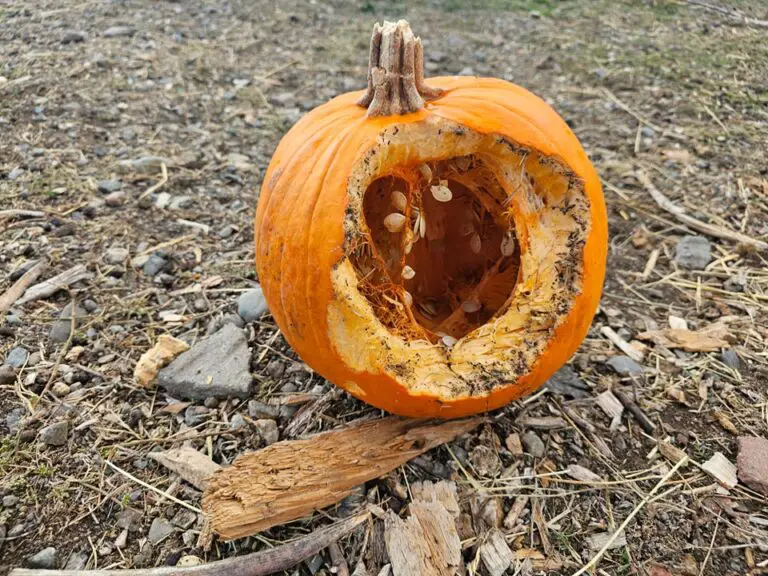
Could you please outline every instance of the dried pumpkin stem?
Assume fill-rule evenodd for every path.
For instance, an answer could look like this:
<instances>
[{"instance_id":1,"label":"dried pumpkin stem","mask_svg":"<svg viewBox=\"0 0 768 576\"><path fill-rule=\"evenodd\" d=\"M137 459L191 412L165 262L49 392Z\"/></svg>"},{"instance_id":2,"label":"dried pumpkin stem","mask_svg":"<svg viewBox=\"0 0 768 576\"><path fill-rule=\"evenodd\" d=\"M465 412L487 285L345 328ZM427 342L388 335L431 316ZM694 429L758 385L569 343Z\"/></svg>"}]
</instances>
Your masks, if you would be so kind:
<instances>
[{"instance_id":1,"label":"dried pumpkin stem","mask_svg":"<svg viewBox=\"0 0 768 576\"><path fill-rule=\"evenodd\" d=\"M437 98L444 92L440 89L431 88L425 84L423 48L420 38L414 36L409 24L403 19L396 23L386 22L382 25L375 23L371 41L368 74L368 87L365 95L358 101L358 105L367 108L367 116L383 116L407 114L417 111L424 106L424 102Z\"/></svg>"}]
</instances>

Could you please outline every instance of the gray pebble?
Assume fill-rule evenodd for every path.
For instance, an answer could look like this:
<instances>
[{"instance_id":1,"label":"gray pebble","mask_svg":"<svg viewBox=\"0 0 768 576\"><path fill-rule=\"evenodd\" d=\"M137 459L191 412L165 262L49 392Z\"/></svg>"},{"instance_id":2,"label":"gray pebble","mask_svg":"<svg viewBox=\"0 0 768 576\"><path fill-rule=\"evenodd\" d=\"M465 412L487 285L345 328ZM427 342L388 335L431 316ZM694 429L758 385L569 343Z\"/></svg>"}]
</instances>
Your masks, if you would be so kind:
<instances>
[{"instance_id":1,"label":"gray pebble","mask_svg":"<svg viewBox=\"0 0 768 576\"><path fill-rule=\"evenodd\" d=\"M53 547L47 547L27 559L28 566L32 568L45 569L55 569L57 560L57 550Z\"/></svg>"},{"instance_id":2,"label":"gray pebble","mask_svg":"<svg viewBox=\"0 0 768 576\"><path fill-rule=\"evenodd\" d=\"M177 196L172 198L169 205L170 209L185 209L190 207L193 202L193 198L190 196L183 195L181 196Z\"/></svg>"},{"instance_id":3,"label":"gray pebble","mask_svg":"<svg viewBox=\"0 0 768 576\"><path fill-rule=\"evenodd\" d=\"M273 360L268 363L266 368L266 372L274 379L280 379L285 372L285 367L284 363L278 360Z\"/></svg>"},{"instance_id":4,"label":"gray pebble","mask_svg":"<svg viewBox=\"0 0 768 576\"><path fill-rule=\"evenodd\" d=\"M210 409L200 406L189 406L185 412L185 422L188 426L193 427L202 423L206 420L210 412Z\"/></svg>"},{"instance_id":5,"label":"gray pebble","mask_svg":"<svg viewBox=\"0 0 768 576\"><path fill-rule=\"evenodd\" d=\"M174 532L174 528L168 520L164 518L159 517L154 519L149 529L148 538L153 545L157 545L164 540Z\"/></svg>"},{"instance_id":6,"label":"gray pebble","mask_svg":"<svg viewBox=\"0 0 768 576\"><path fill-rule=\"evenodd\" d=\"M21 346L17 346L10 350L6 356L5 363L8 366L12 368L21 368L26 363L29 356L28 350Z\"/></svg>"},{"instance_id":7,"label":"gray pebble","mask_svg":"<svg viewBox=\"0 0 768 576\"><path fill-rule=\"evenodd\" d=\"M98 182L97 187L99 192L107 194L121 190L122 186L122 182L115 180L103 180Z\"/></svg>"},{"instance_id":8,"label":"gray pebble","mask_svg":"<svg viewBox=\"0 0 768 576\"><path fill-rule=\"evenodd\" d=\"M39 364L42 359L42 357L41 352L38 351L31 353L27 361L27 366L29 367L33 367Z\"/></svg>"},{"instance_id":9,"label":"gray pebble","mask_svg":"<svg viewBox=\"0 0 768 576\"><path fill-rule=\"evenodd\" d=\"M192 530L186 530L182 535L182 540L184 544L187 548L191 548L195 546L198 538L197 534Z\"/></svg>"},{"instance_id":10,"label":"gray pebble","mask_svg":"<svg viewBox=\"0 0 768 576\"><path fill-rule=\"evenodd\" d=\"M20 499L16 496L12 495L5 495L2 500L2 504L4 508L11 508L17 505Z\"/></svg>"},{"instance_id":11,"label":"gray pebble","mask_svg":"<svg viewBox=\"0 0 768 576\"><path fill-rule=\"evenodd\" d=\"M7 178L9 181L13 181L17 179L23 175L25 171L21 168L17 167L13 169L8 173Z\"/></svg>"},{"instance_id":12,"label":"gray pebble","mask_svg":"<svg viewBox=\"0 0 768 576\"><path fill-rule=\"evenodd\" d=\"M66 444L68 432L68 425L67 421L60 421L45 427L40 430L39 435L40 440L44 443L51 446L61 446Z\"/></svg>"},{"instance_id":13,"label":"gray pebble","mask_svg":"<svg viewBox=\"0 0 768 576\"><path fill-rule=\"evenodd\" d=\"M230 429L235 430L240 428L244 428L248 425L245 419L241 414L234 414L231 419L230 424Z\"/></svg>"},{"instance_id":14,"label":"gray pebble","mask_svg":"<svg viewBox=\"0 0 768 576\"><path fill-rule=\"evenodd\" d=\"M277 425L275 421L270 419L259 419L254 422L254 424L260 435L267 445L271 445L279 440L279 434Z\"/></svg>"},{"instance_id":15,"label":"gray pebble","mask_svg":"<svg viewBox=\"0 0 768 576\"><path fill-rule=\"evenodd\" d=\"M153 277L160 272L166 267L168 263L166 259L156 254L151 254L142 267L143 273L149 276Z\"/></svg>"},{"instance_id":16,"label":"gray pebble","mask_svg":"<svg viewBox=\"0 0 768 576\"><path fill-rule=\"evenodd\" d=\"M16 281L39 262L39 260L27 260L12 270L9 277L10 281Z\"/></svg>"},{"instance_id":17,"label":"gray pebble","mask_svg":"<svg viewBox=\"0 0 768 576\"><path fill-rule=\"evenodd\" d=\"M267 310L267 304L260 286L242 293L238 300L238 313L245 322L252 322L260 318Z\"/></svg>"},{"instance_id":18,"label":"gray pebble","mask_svg":"<svg viewBox=\"0 0 768 576\"><path fill-rule=\"evenodd\" d=\"M69 337L72 325L72 303L68 303L61 312L57 321L53 325L49 334L49 337L55 342L65 342ZM74 315L76 319L75 326L76 329L79 320L86 316L86 312L78 306L75 309Z\"/></svg>"},{"instance_id":19,"label":"gray pebble","mask_svg":"<svg viewBox=\"0 0 768 576\"><path fill-rule=\"evenodd\" d=\"M277 407L266 404L257 400L250 400L248 404L248 413L251 418L255 420L260 419L274 419L278 417L279 411Z\"/></svg>"},{"instance_id":20,"label":"gray pebble","mask_svg":"<svg viewBox=\"0 0 768 576\"><path fill-rule=\"evenodd\" d=\"M85 34L79 31L73 30L69 30L64 33L61 39L61 43L64 44L80 43L85 42L86 38Z\"/></svg>"},{"instance_id":21,"label":"gray pebble","mask_svg":"<svg viewBox=\"0 0 768 576\"><path fill-rule=\"evenodd\" d=\"M193 512L187 509L181 508L173 517L171 520L171 524L185 530L191 527L195 523L197 519L197 515Z\"/></svg>"},{"instance_id":22,"label":"gray pebble","mask_svg":"<svg viewBox=\"0 0 768 576\"><path fill-rule=\"evenodd\" d=\"M131 508L125 508L117 514L116 521L117 519L117 525L121 528L127 529L135 532L139 530L141 526L142 517L141 513Z\"/></svg>"},{"instance_id":23,"label":"gray pebble","mask_svg":"<svg viewBox=\"0 0 768 576\"><path fill-rule=\"evenodd\" d=\"M26 413L24 409L20 408L16 408L9 411L6 415L6 426L8 427L10 434L15 434L19 431L25 415Z\"/></svg>"},{"instance_id":24,"label":"gray pebble","mask_svg":"<svg viewBox=\"0 0 768 576\"><path fill-rule=\"evenodd\" d=\"M227 225L221 229L218 233L219 237L223 239L229 238L235 234L238 230L235 226L231 225Z\"/></svg>"},{"instance_id":25,"label":"gray pebble","mask_svg":"<svg viewBox=\"0 0 768 576\"><path fill-rule=\"evenodd\" d=\"M123 191L118 191L112 192L106 195L103 202L110 207L118 207L124 204L127 198L127 194Z\"/></svg>"},{"instance_id":26,"label":"gray pebble","mask_svg":"<svg viewBox=\"0 0 768 576\"><path fill-rule=\"evenodd\" d=\"M122 247L111 247L106 251L105 256L105 260L108 264L117 265L123 264L127 260L129 256L129 249Z\"/></svg>"},{"instance_id":27,"label":"gray pebble","mask_svg":"<svg viewBox=\"0 0 768 576\"><path fill-rule=\"evenodd\" d=\"M66 570L75 571L79 571L85 569L89 557L86 553L80 552L71 555L68 560L64 568Z\"/></svg>"},{"instance_id":28,"label":"gray pebble","mask_svg":"<svg viewBox=\"0 0 768 576\"><path fill-rule=\"evenodd\" d=\"M721 361L726 365L731 368L737 370L741 369L741 360L738 354L734 350L729 348L730 349L723 350L720 356Z\"/></svg>"},{"instance_id":29,"label":"gray pebble","mask_svg":"<svg viewBox=\"0 0 768 576\"><path fill-rule=\"evenodd\" d=\"M614 356L607 360L606 364L616 371L620 376L625 376L643 373L643 367L634 360L627 356L620 355L618 356Z\"/></svg>"},{"instance_id":30,"label":"gray pebble","mask_svg":"<svg viewBox=\"0 0 768 576\"><path fill-rule=\"evenodd\" d=\"M6 365L2 365L0 368L0 384L10 384L14 382L16 378L16 369L10 366Z\"/></svg>"},{"instance_id":31,"label":"gray pebble","mask_svg":"<svg viewBox=\"0 0 768 576\"><path fill-rule=\"evenodd\" d=\"M537 458L543 457L545 453L545 444L534 432L529 431L522 435L522 443L527 453Z\"/></svg>"},{"instance_id":32,"label":"gray pebble","mask_svg":"<svg viewBox=\"0 0 768 576\"><path fill-rule=\"evenodd\" d=\"M204 405L206 408L213 409L217 408L219 404L219 400L217 398L213 397L207 397L204 401Z\"/></svg>"},{"instance_id":33,"label":"gray pebble","mask_svg":"<svg viewBox=\"0 0 768 576\"><path fill-rule=\"evenodd\" d=\"M681 267L689 269L698 270L704 269L708 265L712 259L711 252L711 244L707 238L700 236L685 236L678 241L675 251L675 260Z\"/></svg>"},{"instance_id":34,"label":"gray pebble","mask_svg":"<svg viewBox=\"0 0 768 576\"><path fill-rule=\"evenodd\" d=\"M129 26L120 25L107 28L103 33L104 37L110 38L123 37L129 37L134 35L136 31L133 27Z\"/></svg>"}]
</instances>

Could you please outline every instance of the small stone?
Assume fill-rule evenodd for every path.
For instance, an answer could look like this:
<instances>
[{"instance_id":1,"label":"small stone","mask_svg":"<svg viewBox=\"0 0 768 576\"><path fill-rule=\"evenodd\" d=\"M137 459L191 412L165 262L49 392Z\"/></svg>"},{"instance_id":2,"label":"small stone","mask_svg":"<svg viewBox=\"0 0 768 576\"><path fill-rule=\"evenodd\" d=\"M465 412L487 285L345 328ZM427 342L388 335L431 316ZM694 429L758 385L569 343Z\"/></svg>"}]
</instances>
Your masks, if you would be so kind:
<instances>
[{"instance_id":1,"label":"small stone","mask_svg":"<svg viewBox=\"0 0 768 576\"><path fill-rule=\"evenodd\" d=\"M210 413L210 409L200 406L189 406L185 412L185 422L188 426L193 427L205 422Z\"/></svg>"},{"instance_id":2,"label":"small stone","mask_svg":"<svg viewBox=\"0 0 768 576\"><path fill-rule=\"evenodd\" d=\"M69 44L80 43L85 42L86 38L85 34L79 31L74 30L70 30L65 32L62 36L61 41L62 44Z\"/></svg>"},{"instance_id":3,"label":"small stone","mask_svg":"<svg viewBox=\"0 0 768 576\"><path fill-rule=\"evenodd\" d=\"M285 372L285 364L279 360L271 360L266 367L266 371L273 379L277 380L281 378Z\"/></svg>"},{"instance_id":4,"label":"small stone","mask_svg":"<svg viewBox=\"0 0 768 576\"><path fill-rule=\"evenodd\" d=\"M16 379L16 370L11 366L6 365L2 365L0 368L0 384L4 385L13 383Z\"/></svg>"},{"instance_id":5,"label":"small stone","mask_svg":"<svg viewBox=\"0 0 768 576\"><path fill-rule=\"evenodd\" d=\"M208 304L206 300L202 298L199 298L194 300L192 305L193 309L197 312L205 312L208 308Z\"/></svg>"},{"instance_id":6,"label":"small stone","mask_svg":"<svg viewBox=\"0 0 768 576\"><path fill-rule=\"evenodd\" d=\"M140 512L131 508L125 508L117 514L116 518L118 527L126 529L133 532L139 531L141 527L142 515Z\"/></svg>"},{"instance_id":7,"label":"small stone","mask_svg":"<svg viewBox=\"0 0 768 576\"><path fill-rule=\"evenodd\" d=\"M220 330L196 343L191 349L184 352L159 372L157 379L158 385L165 388L173 397L203 400L208 397L227 398L231 396L242 398L249 396L252 377L250 373L250 354L245 336L242 330L231 324L227 324Z\"/></svg>"},{"instance_id":8,"label":"small stone","mask_svg":"<svg viewBox=\"0 0 768 576\"><path fill-rule=\"evenodd\" d=\"M138 568L142 568L148 566L152 564L152 559L154 552L153 546L151 542L147 541L142 545L140 550L132 559L134 567Z\"/></svg>"},{"instance_id":9,"label":"small stone","mask_svg":"<svg viewBox=\"0 0 768 576\"><path fill-rule=\"evenodd\" d=\"M47 547L27 559L27 563L30 568L46 569L51 570L56 568L57 552L54 547Z\"/></svg>"},{"instance_id":10,"label":"small stone","mask_svg":"<svg viewBox=\"0 0 768 576\"><path fill-rule=\"evenodd\" d=\"M68 303L62 310L57 321L53 325L49 334L49 337L55 342L64 342L68 340L72 326L72 303ZM77 305L74 315L76 321L75 324L76 329L79 320L86 316L85 311Z\"/></svg>"},{"instance_id":11,"label":"small stone","mask_svg":"<svg viewBox=\"0 0 768 576\"><path fill-rule=\"evenodd\" d=\"M218 233L219 237L223 239L229 238L235 234L238 230L236 226L230 225L225 225Z\"/></svg>"},{"instance_id":12,"label":"small stone","mask_svg":"<svg viewBox=\"0 0 768 576\"><path fill-rule=\"evenodd\" d=\"M267 445L271 445L279 440L279 433L277 425L275 421L270 419L259 419L254 422L254 424L260 435Z\"/></svg>"},{"instance_id":13,"label":"small stone","mask_svg":"<svg viewBox=\"0 0 768 576\"><path fill-rule=\"evenodd\" d=\"M70 392L70 386L69 386L63 382L59 381L52 386L52 391L54 395L60 398L66 397Z\"/></svg>"},{"instance_id":14,"label":"small stone","mask_svg":"<svg viewBox=\"0 0 768 576\"><path fill-rule=\"evenodd\" d=\"M123 191L119 191L111 192L104 198L104 202L107 206L112 207L118 207L124 204L127 198L127 194Z\"/></svg>"},{"instance_id":15,"label":"small stone","mask_svg":"<svg viewBox=\"0 0 768 576\"><path fill-rule=\"evenodd\" d=\"M5 495L2 500L2 504L4 508L11 508L17 505L20 499L16 496L12 495Z\"/></svg>"},{"instance_id":16,"label":"small stone","mask_svg":"<svg viewBox=\"0 0 768 576\"><path fill-rule=\"evenodd\" d=\"M25 444L31 442L35 439L36 433L33 429L25 429L20 432L18 437L20 442Z\"/></svg>"},{"instance_id":17,"label":"small stone","mask_svg":"<svg viewBox=\"0 0 768 576\"><path fill-rule=\"evenodd\" d=\"M260 419L277 419L279 412L278 408L256 400L250 400L248 404L248 411L249 417L255 420Z\"/></svg>"},{"instance_id":18,"label":"small stone","mask_svg":"<svg viewBox=\"0 0 768 576\"><path fill-rule=\"evenodd\" d=\"M185 508L181 508L173 517L171 520L171 524L185 530L191 527L195 523L197 519L197 515L193 512Z\"/></svg>"},{"instance_id":19,"label":"small stone","mask_svg":"<svg viewBox=\"0 0 768 576\"><path fill-rule=\"evenodd\" d=\"M27 367L33 367L39 364L42 359L41 352L37 351L30 354L27 361Z\"/></svg>"},{"instance_id":20,"label":"small stone","mask_svg":"<svg viewBox=\"0 0 768 576\"><path fill-rule=\"evenodd\" d=\"M123 247L112 247L107 250L105 254L105 260L108 264L117 265L121 265L128 259L129 255L129 250Z\"/></svg>"},{"instance_id":21,"label":"small stone","mask_svg":"<svg viewBox=\"0 0 768 576\"><path fill-rule=\"evenodd\" d=\"M247 425L245 418L240 414L234 414L230 422L230 429L235 430L241 428L245 428Z\"/></svg>"},{"instance_id":22,"label":"small stone","mask_svg":"<svg viewBox=\"0 0 768 576\"><path fill-rule=\"evenodd\" d=\"M171 199L171 195L166 192L160 192L155 199L155 206L160 209L165 209L170 203Z\"/></svg>"},{"instance_id":23,"label":"small stone","mask_svg":"<svg viewBox=\"0 0 768 576\"><path fill-rule=\"evenodd\" d=\"M723 284L724 289L730 292L745 292L747 285L747 280L746 275L742 272L728 278Z\"/></svg>"},{"instance_id":24,"label":"small stone","mask_svg":"<svg viewBox=\"0 0 768 576\"><path fill-rule=\"evenodd\" d=\"M186 530L182 535L182 541L186 547L191 548L195 546L198 538L197 534L192 530Z\"/></svg>"},{"instance_id":25,"label":"small stone","mask_svg":"<svg viewBox=\"0 0 768 576\"><path fill-rule=\"evenodd\" d=\"M320 569L323 565L324 561L322 557L318 554L316 554L304 561L304 562L311 575L314 576Z\"/></svg>"},{"instance_id":26,"label":"small stone","mask_svg":"<svg viewBox=\"0 0 768 576\"><path fill-rule=\"evenodd\" d=\"M760 437L738 437L738 452L737 459L738 477L743 483L756 491L768 496L768 439Z\"/></svg>"},{"instance_id":27,"label":"small stone","mask_svg":"<svg viewBox=\"0 0 768 576\"><path fill-rule=\"evenodd\" d=\"M25 171L21 167L17 167L13 169L8 173L7 178L9 181L13 181L17 179L23 175Z\"/></svg>"},{"instance_id":28,"label":"small stone","mask_svg":"<svg viewBox=\"0 0 768 576\"><path fill-rule=\"evenodd\" d=\"M634 360L624 355L610 357L605 363L609 366L621 376L625 376L643 373L643 367Z\"/></svg>"},{"instance_id":29,"label":"small stone","mask_svg":"<svg viewBox=\"0 0 768 576\"><path fill-rule=\"evenodd\" d=\"M522 440L523 445L528 454L537 458L543 457L545 453L545 445L538 435L531 431L528 431L523 435Z\"/></svg>"},{"instance_id":30,"label":"small stone","mask_svg":"<svg viewBox=\"0 0 768 576\"><path fill-rule=\"evenodd\" d=\"M51 446L61 446L66 444L68 432L68 425L67 421L60 421L45 427L40 430L39 435L40 440L44 443Z\"/></svg>"},{"instance_id":31,"label":"small stone","mask_svg":"<svg viewBox=\"0 0 768 576\"><path fill-rule=\"evenodd\" d=\"M675 260L681 267L694 270L699 270L703 269L709 264L712 259L711 252L711 244L707 238L700 236L685 236L678 241L675 251Z\"/></svg>"},{"instance_id":32,"label":"small stone","mask_svg":"<svg viewBox=\"0 0 768 576\"><path fill-rule=\"evenodd\" d=\"M192 205L193 199L191 196L181 195L182 196L177 196L172 199L169 206L173 210L184 209L188 208Z\"/></svg>"},{"instance_id":33,"label":"small stone","mask_svg":"<svg viewBox=\"0 0 768 576\"><path fill-rule=\"evenodd\" d=\"M545 385L549 390L555 393L577 399L588 398L591 394L589 387L578 375L576 371L569 365L565 365L550 378Z\"/></svg>"},{"instance_id":34,"label":"small stone","mask_svg":"<svg viewBox=\"0 0 768 576\"><path fill-rule=\"evenodd\" d=\"M740 370L741 364L741 360L738 354L734 350L729 348L730 349L723 350L720 356L721 361L727 366L731 368L736 370Z\"/></svg>"},{"instance_id":35,"label":"small stone","mask_svg":"<svg viewBox=\"0 0 768 576\"><path fill-rule=\"evenodd\" d=\"M87 564L89 557L86 553L80 552L71 555L68 560L63 570L73 571L77 571L84 570Z\"/></svg>"},{"instance_id":36,"label":"small stone","mask_svg":"<svg viewBox=\"0 0 768 576\"><path fill-rule=\"evenodd\" d=\"M29 356L29 352L25 347L17 346L10 350L6 356L5 363L9 367L17 369L25 365Z\"/></svg>"},{"instance_id":37,"label":"small stone","mask_svg":"<svg viewBox=\"0 0 768 576\"><path fill-rule=\"evenodd\" d=\"M116 539L115 538L114 546L119 549L123 548L127 545L128 533L128 529L123 529Z\"/></svg>"},{"instance_id":38,"label":"small stone","mask_svg":"<svg viewBox=\"0 0 768 576\"><path fill-rule=\"evenodd\" d=\"M87 313L92 314L99 310L99 306L94 300L90 299L86 299L83 303L83 307Z\"/></svg>"},{"instance_id":39,"label":"small stone","mask_svg":"<svg viewBox=\"0 0 768 576\"><path fill-rule=\"evenodd\" d=\"M39 262L39 260L27 260L21 264L11 271L9 278L10 281L16 281Z\"/></svg>"},{"instance_id":40,"label":"small stone","mask_svg":"<svg viewBox=\"0 0 768 576\"><path fill-rule=\"evenodd\" d=\"M108 38L127 37L133 36L136 32L135 28L129 26L125 26L120 25L114 26L108 28L104 31L103 36Z\"/></svg>"},{"instance_id":41,"label":"small stone","mask_svg":"<svg viewBox=\"0 0 768 576\"><path fill-rule=\"evenodd\" d=\"M519 456L523 455L523 448L520 437L518 433L511 433L506 439L505 444L507 448L513 456Z\"/></svg>"},{"instance_id":42,"label":"small stone","mask_svg":"<svg viewBox=\"0 0 768 576\"><path fill-rule=\"evenodd\" d=\"M174 532L174 528L168 520L164 518L159 517L154 519L149 529L148 538L153 545L157 545L164 540Z\"/></svg>"},{"instance_id":43,"label":"small stone","mask_svg":"<svg viewBox=\"0 0 768 576\"><path fill-rule=\"evenodd\" d=\"M160 272L166 267L168 263L166 259L156 254L152 254L143 265L142 268L143 273L148 276L153 277Z\"/></svg>"},{"instance_id":44,"label":"small stone","mask_svg":"<svg viewBox=\"0 0 768 576\"><path fill-rule=\"evenodd\" d=\"M119 191L122 187L122 182L115 180L103 180L98 182L97 187L99 192L106 194Z\"/></svg>"},{"instance_id":45,"label":"small stone","mask_svg":"<svg viewBox=\"0 0 768 576\"><path fill-rule=\"evenodd\" d=\"M245 322L252 322L259 319L267 310L267 304L260 286L243 293L238 300L238 313Z\"/></svg>"},{"instance_id":46,"label":"small stone","mask_svg":"<svg viewBox=\"0 0 768 576\"><path fill-rule=\"evenodd\" d=\"M213 409L217 408L219 404L219 400L217 398L213 397L209 397L204 400L204 405L206 408Z\"/></svg>"}]
</instances>

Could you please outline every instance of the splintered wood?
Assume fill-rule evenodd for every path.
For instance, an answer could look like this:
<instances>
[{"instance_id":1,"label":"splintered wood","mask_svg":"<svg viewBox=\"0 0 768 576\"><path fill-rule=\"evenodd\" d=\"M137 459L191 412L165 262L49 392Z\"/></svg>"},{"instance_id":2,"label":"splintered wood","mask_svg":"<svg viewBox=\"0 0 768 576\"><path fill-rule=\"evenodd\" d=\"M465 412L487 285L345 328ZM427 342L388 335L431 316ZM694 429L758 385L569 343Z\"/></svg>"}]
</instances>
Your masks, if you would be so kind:
<instances>
[{"instance_id":1,"label":"splintered wood","mask_svg":"<svg viewBox=\"0 0 768 576\"><path fill-rule=\"evenodd\" d=\"M354 424L338 431L327 432L307 439L278 442L259 451L243 455L230 466L214 475L204 496L203 507L210 517L212 529L224 540L244 537L308 515L314 511L338 502L366 481L382 476L413 458L476 427L483 419L475 418L447 422L421 421L393 417Z\"/></svg>"},{"instance_id":2,"label":"splintered wood","mask_svg":"<svg viewBox=\"0 0 768 576\"><path fill-rule=\"evenodd\" d=\"M459 509L454 484L425 482L414 484L412 488L413 500L409 506L409 516L404 521L390 510L385 518L385 531L384 538L392 569L393 576L452 576L459 573L462 560L461 553L461 544L456 525Z\"/></svg>"}]
</instances>

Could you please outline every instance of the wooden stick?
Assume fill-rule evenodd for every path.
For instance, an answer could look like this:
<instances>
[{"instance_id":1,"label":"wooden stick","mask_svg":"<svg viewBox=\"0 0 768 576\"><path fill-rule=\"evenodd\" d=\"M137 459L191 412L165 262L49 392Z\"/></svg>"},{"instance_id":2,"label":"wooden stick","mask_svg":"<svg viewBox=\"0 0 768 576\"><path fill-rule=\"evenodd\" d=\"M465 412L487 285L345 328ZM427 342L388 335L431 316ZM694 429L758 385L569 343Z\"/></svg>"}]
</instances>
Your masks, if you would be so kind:
<instances>
[{"instance_id":1,"label":"wooden stick","mask_svg":"<svg viewBox=\"0 0 768 576\"><path fill-rule=\"evenodd\" d=\"M633 400L624 392L617 389L612 389L613 393L621 403L636 419L645 432L649 434L652 434L656 428L656 426Z\"/></svg>"},{"instance_id":2,"label":"wooden stick","mask_svg":"<svg viewBox=\"0 0 768 576\"><path fill-rule=\"evenodd\" d=\"M46 297L76 282L91 276L84 264L78 264L54 277L29 288L18 302L21 305L38 299Z\"/></svg>"},{"instance_id":3,"label":"wooden stick","mask_svg":"<svg viewBox=\"0 0 768 576\"><path fill-rule=\"evenodd\" d=\"M702 222L686 214L684 209L674 203L668 198L653 184L648 175L641 171L636 171L634 174L637 179L646 189L655 201L662 209L671 214L678 220L692 229L713 237L724 239L747 245L752 246L760 250L768 250L768 243L751 237L744 234L726 229L726 228Z\"/></svg>"},{"instance_id":4,"label":"wooden stick","mask_svg":"<svg viewBox=\"0 0 768 576\"><path fill-rule=\"evenodd\" d=\"M415 457L476 427L484 420L476 418L445 422L427 421L390 417L382 419L358 422L340 430L323 433L306 439L278 442L261 450L240 456L230 467L222 469L211 478L203 499L203 508L210 517L213 530L225 540L248 536L278 525L308 516L314 511L336 503L352 493L353 489L369 480L380 477Z\"/></svg>"},{"instance_id":5,"label":"wooden stick","mask_svg":"<svg viewBox=\"0 0 768 576\"><path fill-rule=\"evenodd\" d=\"M40 276L47 266L44 261L40 261L23 275L4 293L0 297L0 315L4 315L7 310L20 298L31 284Z\"/></svg>"},{"instance_id":6,"label":"wooden stick","mask_svg":"<svg viewBox=\"0 0 768 576\"><path fill-rule=\"evenodd\" d=\"M217 576L224 574L231 576L266 576L287 570L324 549L349 533L369 518L367 512L343 520L320 529L295 541L270 549L243 556L231 558L203 565L183 568L177 567L167 567L125 570L57 570L13 569L9 576Z\"/></svg>"}]
</instances>

